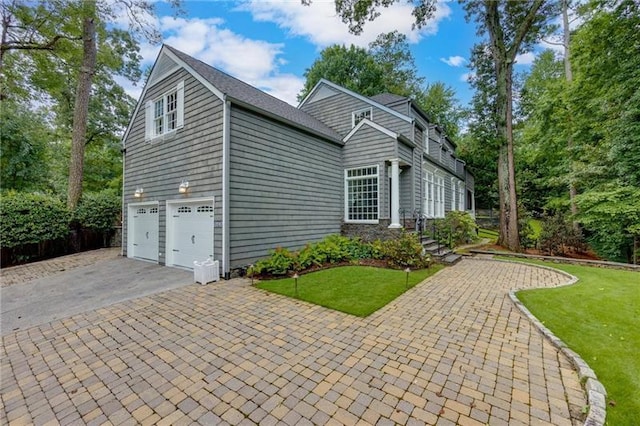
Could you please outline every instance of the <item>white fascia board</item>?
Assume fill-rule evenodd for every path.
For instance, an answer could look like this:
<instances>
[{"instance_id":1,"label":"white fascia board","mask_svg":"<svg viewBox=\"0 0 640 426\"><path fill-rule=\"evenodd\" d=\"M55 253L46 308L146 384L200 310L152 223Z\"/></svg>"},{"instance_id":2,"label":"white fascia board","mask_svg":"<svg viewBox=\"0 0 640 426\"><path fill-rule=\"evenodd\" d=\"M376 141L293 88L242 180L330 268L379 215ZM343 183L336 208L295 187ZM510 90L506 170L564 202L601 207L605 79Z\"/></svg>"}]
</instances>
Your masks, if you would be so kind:
<instances>
[{"instance_id":1,"label":"white fascia board","mask_svg":"<svg viewBox=\"0 0 640 426\"><path fill-rule=\"evenodd\" d=\"M319 88L325 80L321 78L321 80L316 83L316 84L303 100L298 104L297 108L300 109L308 100L312 98L315 93Z\"/></svg>"},{"instance_id":2,"label":"white fascia board","mask_svg":"<svg viewBox=\"0 0 640 426\"><path fill-rule=\"evenodd\" d=\"M330 87L354 97L366 103L392 115L402 120L410 123L413 122L413 118L385 106L367 97L347 89L323 78L317 83L311 91L298 106L298 108L302 107L313 95L320 85L325 84Z\"/></svg>"},{"instance_id":3,"label":"white fascia board","mask_svg":"<svg viewBox=\"0 0 640 426\"><path fill-rule=\"evenodd\" d=\"M358 131L361 128L365 125L367 125L390 137L394 139L398 139L399 135L396 133L378 124L367 119L363 119L343 138L343 142L347 143L349 139L355 135Z\"/></svg>"},{"instance_id":4,"label":"white fascia board","mask_svg":"<svg viewBox=\"0 0 640 426\"><path fill-rule=\"evenodd\" d=\"M166 49L166 55L177 63L186 70L192 75L201 83L207 88L217 97L224 102L225 100L225 94L214 86L191 67L171 52L170 50ZM165 50L164 45L162 50Z\"/></svg>"},{"instance_id":5,"label":"white fascia board","mask_svg":"<svg viewBox=\"0 0 640 426\"><path fill-rule=\"evenodd\" d=\"M207 88L217 97L224 102L225 94L222 92L205 79L192 68L179 58L163 45L155 61L148 78L142 91L128 125L126 130L122 138L123 149L125 146L125 141L129 133L135 117L136 117L146 95L149 81L150 82L154 72L155 67L161 57L165 55L179 65L174 71L175 72L182 67Z\"/></svg>"}]
</instances>

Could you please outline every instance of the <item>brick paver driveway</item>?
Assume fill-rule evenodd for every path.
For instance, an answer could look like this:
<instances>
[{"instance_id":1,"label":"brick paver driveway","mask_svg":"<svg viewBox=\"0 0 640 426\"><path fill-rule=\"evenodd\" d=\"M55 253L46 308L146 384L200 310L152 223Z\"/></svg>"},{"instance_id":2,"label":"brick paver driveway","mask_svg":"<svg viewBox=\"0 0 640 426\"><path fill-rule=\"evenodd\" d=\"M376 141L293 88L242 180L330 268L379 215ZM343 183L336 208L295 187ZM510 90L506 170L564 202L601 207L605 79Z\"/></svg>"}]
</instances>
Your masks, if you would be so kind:
<instances>
[{"instance_id":1,"label":"brick paver driveway","mask_svg":"<svg viewBox=\"0 0 640 426\"><path fill-rule=\"evenodd\" d=\"M203 423L260 424L357 424L537 424L572 425L585 401L577 376L567 360L533 328L507 297L508 289L555 285L568 281L563 275L529 266L485 260L465 260L454 267L448 268L364 320L257 290L241 279L205 286L193 285L96 310L3 337L1 369L2 418L12 423L169 424Z\"/></svg>"}]
</instances>

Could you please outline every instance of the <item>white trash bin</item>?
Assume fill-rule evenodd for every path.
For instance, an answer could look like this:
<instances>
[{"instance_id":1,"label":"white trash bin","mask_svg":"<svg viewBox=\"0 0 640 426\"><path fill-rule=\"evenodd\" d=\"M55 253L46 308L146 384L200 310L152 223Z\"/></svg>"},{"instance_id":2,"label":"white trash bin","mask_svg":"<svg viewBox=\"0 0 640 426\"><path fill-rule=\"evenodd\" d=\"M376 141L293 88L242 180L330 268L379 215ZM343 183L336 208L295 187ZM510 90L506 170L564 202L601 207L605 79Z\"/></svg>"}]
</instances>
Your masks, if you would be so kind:
<instances>
[{"instance_id":1,"label":"white trash bin","mask_svg":"<svg viewBox=\"0 0 640 426\"><path fill-rule=\"evenodd\" d=\"M204 285L210 282L219 281L219 261L209 258L202 262L194 261L194 282L200 283Z\"/></svg>"}]
</instances>

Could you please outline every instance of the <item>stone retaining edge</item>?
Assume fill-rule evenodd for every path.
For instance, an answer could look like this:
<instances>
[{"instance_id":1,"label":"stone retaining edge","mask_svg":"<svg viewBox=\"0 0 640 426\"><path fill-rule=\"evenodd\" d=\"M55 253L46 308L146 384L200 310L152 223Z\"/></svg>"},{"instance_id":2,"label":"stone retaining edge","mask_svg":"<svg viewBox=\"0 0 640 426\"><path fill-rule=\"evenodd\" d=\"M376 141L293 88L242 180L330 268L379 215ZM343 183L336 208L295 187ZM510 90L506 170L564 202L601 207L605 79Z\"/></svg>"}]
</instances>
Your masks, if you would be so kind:
<instances>
[{"instance_id":1,"label":"stone retaining edge","mask_svg":"<svg viewBox=\"0 0 640 426\"><path fill-rule=\"evenodd\" d=\"M600 381L598 381L595 373L583 359L574 351L567 347L567 345L552 332L528 310L515 294L518 290L512 289L509 293L509 297L518 308L547 339L566 356L567 356L577 371L581 382L587 395L587 401L589 410L583 426L603 426L606 418L606 390ZM529 266L536 267L553 271L569 277L569 281L561 286L566 286L574 284L578 281L578 278L566 272L551 267L540 265L528 264ZM491 259L495 261L522 264L522 262L518 262L505 259Z\"/></svg>"},{"instance_id":2,"label":"stone retaining edge","mask_svg":"<svg viewBox=\"0 0 640 426\"><path fill-rule=\"evenodd\" d=\"M508 256L521 258L525 258L549 261L560 263L571 264L618 269L634 271L640 271L640 265L596 260L570 258L554 256L538 255L525 254L521 253L504 252L492 250L471 249L468 250L472 254L480 254L500 256Z\"/></svg>"}]
</instances>

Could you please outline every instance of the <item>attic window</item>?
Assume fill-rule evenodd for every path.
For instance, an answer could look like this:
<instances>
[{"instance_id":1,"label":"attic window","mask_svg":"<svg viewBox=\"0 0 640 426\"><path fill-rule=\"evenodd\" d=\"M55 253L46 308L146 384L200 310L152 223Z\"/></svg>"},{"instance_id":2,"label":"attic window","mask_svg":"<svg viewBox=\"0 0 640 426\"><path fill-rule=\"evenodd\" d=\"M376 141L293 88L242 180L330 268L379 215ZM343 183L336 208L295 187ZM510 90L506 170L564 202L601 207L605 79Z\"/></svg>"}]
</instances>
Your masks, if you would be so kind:
<instances>
[{"instance_id":1,"label":"attic window","mask_svg":"<svg viewBox=\"0 0 640 426\"><path fill-rule=\"evenodd\" d=\"M372 108L370 107L368 108L367 108L355 111L352 114L352 127L355 127L358 123L364 119L372 120Z\"/></svg>"},{"instance_id":2,"label":"attic window","mask_svg":"<svg viewBox=\"0 0 640 426\"><path fill-rule=\"evenodd\" d=\"M146 111L146 126L145 139L149 140L167 134L183 127L184 117L184 82L180 82L175 86L161 96L153 100L147 102Z\"/></svg>"}]
</instances>

